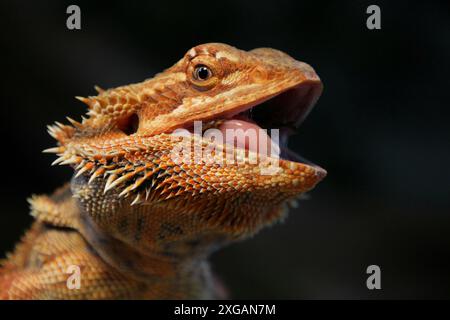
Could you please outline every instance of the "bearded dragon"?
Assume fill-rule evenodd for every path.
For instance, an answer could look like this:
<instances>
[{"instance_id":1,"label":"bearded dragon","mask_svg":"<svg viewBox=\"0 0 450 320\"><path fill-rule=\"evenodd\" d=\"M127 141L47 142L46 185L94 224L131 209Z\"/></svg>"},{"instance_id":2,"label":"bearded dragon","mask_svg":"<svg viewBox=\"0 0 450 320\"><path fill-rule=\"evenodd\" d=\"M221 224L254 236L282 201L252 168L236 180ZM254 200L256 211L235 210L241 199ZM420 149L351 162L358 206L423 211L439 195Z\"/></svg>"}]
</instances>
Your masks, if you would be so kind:
<instances>
[{"instance_id":1,"label":"bearded dragon","mask_svg":"<svg viewBox=\"0 0 450 320\"><path fill-rule=\"evenodd\" d=\"M227 244L247 238L284 217L294 200L315 186L326 174L325 170L315 165L302 162L286 148L288 137L309 112L322 92L322 83L312 67L277 50L266 48L243 51L225 44L211 43L193 47L173 66L143 82L105 90L96 87L98 95L78 99L88 105L87 116L78 122L69 118L68 124L57 123L48 127L50 135L57 140L57 146L44 151L57 154L56 164L73 166L75 172L70 182L50 195L32 196L29 200L34 222L14 251L3 261L0 271L0 299L187 299L224 297L209 267L208 258L211 253ZM266 157L240 135L222 143L191 132L194 121L202 121L205 130L214 129L224 133L227 129L260 129L279 128L281 159L271 154ZM191 142L184 162L177 161L173 151L183 141ZM267 174L260 170L277 163L276 174ZM208 157L196 157L196 151L208 151ZM70 286L70 282L74 276L78 276L78 286ZM174 134L175 129L186 129L188 134ZM236 161L223 161L229 154ZM234 140L236 148L227 148Z\"/></svg>"}]
</instances>

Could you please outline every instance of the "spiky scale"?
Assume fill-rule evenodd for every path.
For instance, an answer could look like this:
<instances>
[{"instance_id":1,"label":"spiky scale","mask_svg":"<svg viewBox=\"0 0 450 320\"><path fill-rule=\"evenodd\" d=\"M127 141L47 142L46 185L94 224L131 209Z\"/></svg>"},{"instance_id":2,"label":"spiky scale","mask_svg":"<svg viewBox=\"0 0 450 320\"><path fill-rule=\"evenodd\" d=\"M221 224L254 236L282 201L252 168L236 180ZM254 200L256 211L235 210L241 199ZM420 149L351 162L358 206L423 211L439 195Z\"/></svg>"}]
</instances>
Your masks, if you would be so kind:
<instances>
[{"instance_id":1,"label":"spiky scale","mask_svg":"<svg viewBox=\"0 0 450 320\"><path fill-rule=\"evenodd\" d=\"M94 88L97 92L98 93L100 94L104 92L105 90L100 87L96 85L95 84Z\"/></svg>"},{"instance_id":2,"label":"spiky scale","mask_svg":"<svg viewBox=\"0 0 450 320\"><path fill-rule=\"evenodd\" d=\"M82 158L74 155L69 158L59 163L59 165L78 164L81 163L83 161Z\"/></svg>"},{"instance_id":3,"label":"spiky scale","mask_svg":"<svg viewBox=\"0 0 450 320\"><path fill-rule=\"evenodd\" d=\"M110 174L105 184L104 189L104 193L106 193L109 189L109 187L119 176L115 174Z\"/></svg>"},{"instance_id":4,"label":"spiky scale","mask_svg":"<svg viewBox=\"0 0 450 320\"><path fill-rule=\"evenodd\" d=\"M50 164L53 166L59 164L66 160L66 157L65 156L61 156L59 157Z\"/></svg>"},{"instance_id":5,"label":"spiky scale","mask_svg":"<svg viewBox=\"0 0 450 320\"><path fill-rule=\"evenodd\" d=\"M66 117L67 120L75 127L80 130L83 129L83 125L79 122L75 121L75 120L69 117Z\"/></svg>"},{"instance_id":6,"label":"spiky scale","mask_svg":"<svg viewBox=\"0 0 450 320\"><path fill-rule=\"evenodd\" d=\"M88 181L88 184L90 184L97 178L101 176L106 172L105 168L101 167L96 170L96 171L92 173Z\"/></svg>"},{"instance_id":7,"label":"spiky scale","mask_svg":"<svg viewBox=\"0 0 450 320\"><path fill-rule=\"evenodd\" d=\"M95 168L95 164L91 162L86 164L75 174L75 178L78 177L84 173L91 170Z\"/></svg>"},{"instance_id":8,"label":"spiky scale","mask_svg":"<svg viewBox=\"0 0 450 320\"><path fill-rule=\"evenodd\" d=\"M141 196L139 192L133 201L132 201L130 205L132 206L140 203Z\"/></svg>"},{"instance_id":9,"label":"spiky scale","mask_svg":"<svg viewBox=\"0 0 450 320\"><path fill-rule=\"evenodd\" d=\"M128 196L128 195L133 187L133 185L131 185L127 187L120 192L118 196L119 198Z\"/></svg>"},{"instance_id":10,"label":"spiky scale","mask_svg":"<svg viewBox=\"0 0 450 320\"><path fill-rule=\"evenodd\" d=\"M53 148L48 148L43 150L42 152L45 153L52 153L59 154L64 152L65 150L65 148L63 147L51 147Z\"/></svg>"},{"instance_id":11,"label":"spiky scale","mask_svg":"<svg viewBox=\"0 0 450 320\"><path fill-rule=\"evenodd\" d=\"M126 174L114 179L114 181L112 181L105 186L105 192L106 192L127 181L128 181L135 176L135 173L133 172Z\"/></svg>"}]
</instances>

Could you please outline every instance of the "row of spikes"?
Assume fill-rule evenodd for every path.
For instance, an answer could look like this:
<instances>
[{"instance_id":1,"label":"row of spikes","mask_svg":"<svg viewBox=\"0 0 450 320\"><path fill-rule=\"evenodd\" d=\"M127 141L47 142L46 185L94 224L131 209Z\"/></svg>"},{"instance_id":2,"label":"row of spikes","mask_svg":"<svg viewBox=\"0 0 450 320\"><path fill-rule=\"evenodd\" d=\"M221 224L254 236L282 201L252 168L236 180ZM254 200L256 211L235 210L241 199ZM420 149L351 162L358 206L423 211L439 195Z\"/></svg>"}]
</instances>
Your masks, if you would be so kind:
<instances>
[{"instance_id":1,"label":"row of spikes","mask_svg":"<svg viewBox=\"0 0 450 320\"><path fill-rule=\"evenodd\" d=\"M60 143L64 143L64 141L70 139L73 135L75 131L75 129L80 129L84 126L80 123L68 117L69 122L71 122L72 126L70 125L66 125L56 121L54 125L48 125L47 128L48 134L56 140L60 142Z\"/></svg>"},{"instance_id":2,"label":"row of spikes","mask_svg":"<svg viewBox=\"0 0 450 320\"><path fill-rule=\"evenodd\" d=\"M54 125L47 125L47 131L50 136L59 141L64 141L64 138L69 138L72 136L74 129L82 130L86 127L84 125L87 120L86 116L81 116L81 122L75 120L69 117L66 118L72 126L63 124L57 121L56 121ZM97 97L91 97L87 98L79 96L74 97L80 101L84 103L91 109L95 107L100 107L100 102L107 102ZM98 94L102 94L106 91L100 87L96 85L94 87Z\"/></svg>"},{"instance_id":3,"label":"row of spikes","mask_svg":"<svg viewBox=\"0 0 450 320\"><path fill-rule=\"evenodd\" d=\"M143 103L152 104L160 103L173 105L181 103L178 87L173 82L171 77L154 82L152 81L147 81L139 83L123 86L105 91L97 86L95 88L99 95L86 97L76 96L75 98L87 105L89 109L87 115L94 118L102 116L106 116L110 115L111 110L115 110L118 107L129 111L126 113L131 113ZM148 84L152 82L153 86Z\"/></svg>"},{"instance_id":4,"label":"row of spikes","mask_svg":"<svg viewBox=\"0 0 450 320\"><path fill-rule=\"evenodd\" d=\"M59 156L51 165L73 165L76 172L75 177L85 174L89 176L88 184L91 184L96 178L101 177L106 180L104 188L104 193L122 186L126 183L134 180L134 182L123 188L118 197L127 197L133 192L137 193L136 199L131 204L138 204L142 198L148 200L152 190L155 191L151 199L154 200L155 195L162 196L167 195L159 199L166 200L178 196L186 192L190 192L192 196L206 192L209 188L193 177L191 185L189 182L180 189L181 185L171 173L174 169L168 168L162 168L157 164L151 162L144 165L136 167L130 163L119 167L119 164L102 164L87 160L77 155L69 155L65 152L65 147L56 147L44 150L43 152L50 153L57 153ZM145 183L150 184L146 188L146 194L143 198L138 189ZM162 180L166 175L167 177Z\"/></svg>"},{"instance_id":5,"label":"row of spikes","mask_svg":"<svg viewBox=\"0 0 450 320\"><path fill-rule=\"evenodd\" d=\"M78 96L74 97L88 106L89 110L87 115L95 117L105 113L105 106L113 106L120 105L126 109L132 109L137 106L140 102L145 101L153 103L163 100L167 100L173 103L179 102L178 91L174 89L171 85L161 85L161 87L154 87L151 89L143 87L142 83L120 87L115 89L105 90L97 86L93 86L99 95L87 97ZM48 131L51 136L58 140L59 140L58 136L62 134L61 138L65 137L64 132L71 131L75 128L80 130L83 129L86 118L82 116L82 120L81 123L68 117L67 120L71 123L73 127L56 122L56 125L48 125ZM69 138L72 135L68 134Z\"/></svg>"}]
</instances>

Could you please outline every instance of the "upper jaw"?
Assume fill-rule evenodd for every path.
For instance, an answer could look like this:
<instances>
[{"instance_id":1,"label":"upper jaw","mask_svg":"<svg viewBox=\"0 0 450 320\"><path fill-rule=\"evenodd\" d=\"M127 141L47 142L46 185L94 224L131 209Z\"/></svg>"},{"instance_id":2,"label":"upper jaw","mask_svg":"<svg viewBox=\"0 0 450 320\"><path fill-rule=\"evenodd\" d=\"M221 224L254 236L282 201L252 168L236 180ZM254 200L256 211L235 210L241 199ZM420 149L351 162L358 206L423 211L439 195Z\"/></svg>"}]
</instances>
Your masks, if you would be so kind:
<instances>
[{"instance_id":1,"label":"upper jaw","mask_svg":"<svg viewBox=\"0 0 450 320\"><path fill-rule=\"evenodd\" d=\"M207 122L219 119L229 119L238 114L272 99L276 100L292 95L288 100L292 102L299 101L308 102L304 105L294 105L299 113L292 116L298 121L292 125L297 126L312 108L322 91L322 85L319 77L309 65L289 58L289 66L276 66L266 63L262 58L260 63L253 61L253 65L262 65L249 71L245 69L238 73L233 81L229 80L219 84L207 94L201 93L185 96L182 101L172 112L159 115L140 123L138 135L156 135L162 133L169 133L179 128L187 128L193 125L194 121L200 121ZM302 97L308 93L312 94L310 98ZM309 92L305 89L314 89Z\"/></svg>"},{"instance_id":2,"label":"upper jaw","mask_svg":"<svg viewBox=\"0 0 450 320\"><path fill-rule=\"evenodd\" d=\"M263 97L248 105L243 108L229 113L225 118L232 118L238 114L247 114L257 123L263 128L276 128L280 129L285 128L296 130L304 120L312 109L321 95L323 88L322 83L318 80L306 80L282 89L268 97Z\"/></svg>"}]
</instances>

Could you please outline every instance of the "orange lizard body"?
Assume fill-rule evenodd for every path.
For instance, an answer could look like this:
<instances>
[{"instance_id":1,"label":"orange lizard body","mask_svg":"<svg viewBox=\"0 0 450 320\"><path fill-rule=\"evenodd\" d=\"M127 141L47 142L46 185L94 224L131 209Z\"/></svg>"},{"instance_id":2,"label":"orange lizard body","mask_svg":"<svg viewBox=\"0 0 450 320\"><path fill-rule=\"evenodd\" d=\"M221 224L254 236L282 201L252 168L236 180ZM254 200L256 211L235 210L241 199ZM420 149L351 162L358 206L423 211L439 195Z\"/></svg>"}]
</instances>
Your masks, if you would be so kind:
<instances>
[{"instance_id":1,"label":"orange lizard body","mask_svg":"<svg viewBox=\"0 0 450 320\"><path fill-rule=\"evenodd\" d=\"M322 90L320 79L309 65L295 60L280 51L266 48L243 51L224 44L212 43L194 47L172 67L150 79L139 83L107 90L98 89L99 95L80 99L90 107L86 117L80 123L70 119L70 125L57 124L49 127L49 132L58 141L58 146L45 151L59 155L55 163L70 165L76 170L71 182L49 196L33 196L30 200L32 214L36 220L15 250L2 264L0 271L0 299L128 299L211 298L223 297L210 272L207 258L211 252L231 242L244 239L282 218L292 201L315 186L327 173L316 165L293 161L291 157L278 159L272 156L263 158L258 150L244 145L230 151L224 144L191 134L179 135L171 133L176 129L184 128L192 131L193 121L202 121L205 129L217 129L222 132L227 128L279 128L282 145L287 141L287 132L298 126L317 100ZM177 162L172 153L182 141L190 143L187 155L190 161ZM70 271L74 265L79 269L80 287L74 288L67 284L73 275ZM263 174L261 170L269 167L277 162L276 174ZM210 151L207 158L196 158L196 151ZM236 161L222 161L229 155Z\"/></svg>"}]
</instances>

